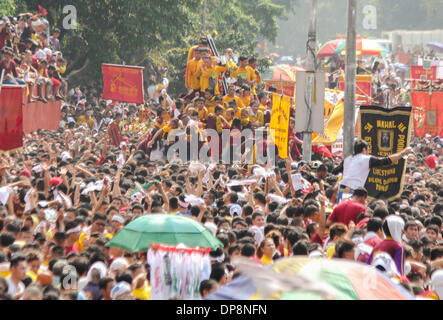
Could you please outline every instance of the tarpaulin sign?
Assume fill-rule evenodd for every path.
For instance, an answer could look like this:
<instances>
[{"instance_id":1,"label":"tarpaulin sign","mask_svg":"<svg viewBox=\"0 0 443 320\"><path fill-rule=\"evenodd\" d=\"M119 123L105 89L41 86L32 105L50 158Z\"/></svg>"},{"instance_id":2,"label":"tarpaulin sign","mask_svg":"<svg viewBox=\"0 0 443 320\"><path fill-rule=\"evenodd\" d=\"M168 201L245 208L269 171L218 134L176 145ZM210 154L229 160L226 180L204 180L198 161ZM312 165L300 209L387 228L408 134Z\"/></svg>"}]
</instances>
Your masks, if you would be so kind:
<instances>
[{"instance_id":1,"label":"tarpaulin sign","mask_svg":"<svg viewBox=\"0 0 443 320\"><path fill-rule=\"evenodd\" d=\"M424 69L423 66L419 66L415 65L416 66L411 66L411 79L424 81L425 80L434 80L434 82L437 78L437 67L433 66L429 69Z\"/></svg>"},{"instance_id":2,"label":"tarpaulin sign","mask_svg":"<svg viewBox=\"0 0 443 320\"><path fill-rule=\"evenodd\" d=\"M369 145L368 153L375 156L384 157L400 152L409 146L411 123L412 119L411 114L411 107L399 107L391 109L387 109L377 106L361 106L360 111L361 139L365 140ZM369 197L376 199L386 199L389 201L401 195L403 189L404 175L406 167L406 159L400 159L399 161L388 166L379 167L371 169L366 182L365 187L367 189Z\"/></svg>"},{"instance_id":3,"label":"tarpaulin sign","mask_svg":"<svg viewBox=\"0 0 443 320\"><path fill-rule=\"evenodd\" d=\"M143 67L126 66L120 65L102 64L103 78L103 99L108 100L112 100L133 103L144 104L143 72Z\"/></svg>"},{"instance_id":4,"label":"tarpaulin sign","mask_svg":"<svg viewBox=\"0 0 443 320\"><path fill-rule=\"evenodd\" d=\"M1 89L0 100L0 151L14 150L23 146L23 116L22 112L24 87L20 86L11 86L3 85Z\"/></svg>"}]
</instances>

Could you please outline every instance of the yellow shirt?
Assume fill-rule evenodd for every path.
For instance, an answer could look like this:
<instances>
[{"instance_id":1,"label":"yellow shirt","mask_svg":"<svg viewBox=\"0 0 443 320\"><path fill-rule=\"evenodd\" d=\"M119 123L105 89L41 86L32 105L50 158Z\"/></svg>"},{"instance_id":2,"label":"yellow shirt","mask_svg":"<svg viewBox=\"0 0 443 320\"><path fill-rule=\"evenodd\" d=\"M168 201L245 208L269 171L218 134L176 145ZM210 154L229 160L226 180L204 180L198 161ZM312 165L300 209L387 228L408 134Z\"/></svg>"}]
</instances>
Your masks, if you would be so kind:
<instances>
[{"instance_id":1,"label":"yellow shirt","mask_svg":"<svg viewBox=\"0 0 443 320\"><path fill-rule=\"evenodd\" d=\"M264 126L264 115L262 111L258 110L256 114L254 115L252 114L252 110L249 110L249 117L252 123L258 121L260 126Z\"/></svg>"},{"instance_id":2,"label":"yellow shirt","mask_svg":"<svg viewBox=\"0 0 443 320\"><path fill-rule=\"evenodd\" d=\"M207 67L204 65L202 65L197 73L197 74L200 78L200 90L203 92L208 88L210 87L214 89L214 93L215 95L219 94L218 81L218 74L227 70L227 66L215 66Z\"/></svg>"},{"instance_id":3,"label":"yellow shirt","mask_svg":"<svg viewBox=\"0 0 443 320\"><path fill-rule=\"evenodd\" d=\"M273 259L271 259L267 258L264 254L260 260L262 261L263 265L269 265L274 263Z\"/></svg>"},{"instance_id":4,"label":"yellow shirt","mask_svg":"<svg viewBox=\"0 0 443 320\"><path fill-rule=\"evenodd\" d=\"M32 280L32 282L36 282L37 280L37 274L35 274L35 272L31 270L28 270L26 273L26 275L30 277Z\"/></svg>"},{"instance_id":5,"label":"yellow shirt","mask_svg":"<svg viewBox=\"0 0 443 320\"><path fill-rule=\"evenodd\" d=\"M149 286L145 283L141 288L133 290L133 294L136 299L145 300L151 300L151 287Z\"/></svg>"},{"instance_id":6,"label":"yellow shirt","mask_svg":"<svg viewBox=\"0 0 443 320\"><path fill-rule=\"evenodd\" d=\"M198 76L197 77L197 73L203 62L202 60L197 60L193 59L188 62L187 67L185 85L186 83L186 88L190 88L194 90L199 90L200 88L200 80Z\"/></svg>"},{"instance_id":7,"label":"yellow shirt","mask_svg":"<svg viewBox=\"0 0 443 320\"><path fill-rule=\"evenodd\" d=\"M242 102L244 106L249 106L251 101L251 97L250 96L246 96L239 99L242 101Z\"/></svg>"},{"instance_id":8,"label":"yellow shirt","mask_svg":"<svg viewBox=\"0 0 443 320\"><path fill-rule=\"evenodd\" d=\"M245 81L251 81L250 72L248 72L247 67L243 68L241 67L234 70L230 73L231 77L237 79L237 85L240 85L241 83L239 82L243 82L242 84L245 84Z\"/></svg>"},{"instance_id":9,"label":"yellow shirt","mask_svg":"<svg viewBox=\"0 0 443 320\"><path fill-rule=\"evenodd\" d=\"M249 66L246 67L247 70L249 79L254 82L252 86L251 84L251 93L254 95L256 95L256 89L255 91L256 85L261 83L261 77L259 73L258 76L255 72L255 71L256 70Z\"/></svg>"},{"instance_id":10,"label":"yellow shirt","mask_svg":"<svg viewBox=\"0 0 443 320\"><path fill-rule=\"evenodd\" d=\"M267 106L266 106L262 104L259 105L259 110L263 112L263 113L267 110Z\"/></svg>"},{"instance_id":11,"label":"yellow shirt","mask_svg":"<svg viewBox=\"0 0 443 320\"><path fill-rule=\"evenodd\" d=\"M335 245L332 245L328 247L327 250L327 254L328 258L332 258L334 256L335 252Z\"/></svg>"},{"instance_id":12,"label":"yellow shirt","mask_svg":"<svg viewBox=\"0 0 443 320\"><path fill-rule=\"evenodd\" d=\"M208 114L208 109L205 107L204 107L200 110L198 110L198 115L200 120L207 120Z\"/></svg>"},{"instance_id":13,"label":"yellow shirt","mask_svg":"<svg viewBox=\"0 0 443 320\"><path fill-rule=\"evenodd\" d=\"M229 103L231 100L235 100L239 108L243 108L244 106L243 101L237 96L232 97L228 95L225 95L223 98L222 102L225 104L229 105Z\"/></svg>"},{"instance_id":14,"label":"yellow shirt","mask_svg":"<svg viewBox=\"0 0 443 320\"><path fill-rule=\"evenodd\" d=\"M209 100L207 100L206 99L205 104L206 109L207 107L208 113L210 113L214 114L215 112L215 105L216 107L215 97L213 97Z\"/></svg>"},{"instance_id":15,"label":"yellow shirt","mask_svg":"<svg viewBox=\"0 0 443 320\"><path fill-rule=\"evenodd\" d=\"M66 65L62 65L62 66L57 67L57 72L60 74L64 74L66 71L67 67Z\"/></svg>"}]
</instances>

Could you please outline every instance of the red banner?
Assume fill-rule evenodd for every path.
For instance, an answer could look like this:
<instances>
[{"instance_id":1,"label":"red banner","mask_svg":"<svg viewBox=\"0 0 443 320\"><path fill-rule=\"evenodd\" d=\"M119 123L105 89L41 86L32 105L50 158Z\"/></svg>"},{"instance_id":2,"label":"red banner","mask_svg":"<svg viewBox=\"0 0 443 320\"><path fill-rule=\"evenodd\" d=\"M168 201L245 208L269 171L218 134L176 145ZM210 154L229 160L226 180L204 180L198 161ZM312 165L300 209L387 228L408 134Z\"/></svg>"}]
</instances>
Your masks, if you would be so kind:
<instances>
[{"instance_id":1,"label":"red banner","mask_svg":"<svg viewBox=\"0 0 443 320\"><path fill-rule=\"evenodd\" d=\"M103 78L103 99L112 100L133 103L144 104L143 72L144 67L137 67L116 65L102 64Z\"/></svg>"},{"instance_id":2,"label":"red banner","mask_svg":"<svg viewBox=\"0 0 443 320\"><path fill-rule=\"evenodd\" d=\"M372 76L370 75L356 75L356 104L361 105L367 105L371 104L372 80ZM339 79L339 89L343 91L345 86L344 81L344 77L341 76Z\"/></svg>"},{"instance_id":3,"label":"red banner","mask_svg":"<svg viewBox=\"0 0 443 320\"><path fill-rule=\"evenodd\" d=\"M23 87L15 86L7 86L3 85L1 89L0 100L0 150L5 151L17 149L23 146L23 124L22 111Z\"/></svg>"},{"instance_id":4,"label":"red banner","mask_svg":"<svg viewBox=\"0 0 443 320\"><path fill-rule=\"evenodd\" d=\"M57 101L44 103L39 101L34 102L26 104L23 109L23 130L26 134L37 131L38 129L53 130L57 130L59 129L61 113L61 101Z\"/></svg>"},{"instance_id":5,"label":"red banner","mask_svg":"<svg viewBox=\"0 0 443 320\"><path fill-rule=\"evenodd\" d=\"M295 85L296 83L292 81L276 81L266 80L265 82L266 86L266 90L269 91L269 86L273 86L277 88L277 92L278 94L282 94L286 96L293 97L295 96Z\"/></svg>"},{"instance_id":6,"label":"red banner","mask_svg":"<svg viewBox=\"0 0 443 320\"><path fill-rule=\"evenodd\" d=\"M436 66L433 66L428 70L423 69L423 66L411 66L411 79L420 80L431 80L435 81L437 78L437 70Z\"/></svg>"},{"instance_id":7,"label":"red banner","mask_svg":"<svg viewBox=\"0 0 443 320\"><path fill-rule=\"evenodd\" d=\"M433 92L430 96L429 92L413 91L411 93L411 103L413 107L414 133L417 136L423 137L427 134L431 134L433 136L443 136L443 92Z\"/></svg>"},{"instance_id":8,"label":"red banner","mask_svg":"<svg viewBox=\"0 0 443 320\"><path fill-rule=\"evenodd\" d=\"M109 126L108 129L108 134L111 139L111 144L114 146L119 147L121 142L123 141L123 138L121 134L121 131L118 125L114 120Z\"/></svg>"}]
</instances>

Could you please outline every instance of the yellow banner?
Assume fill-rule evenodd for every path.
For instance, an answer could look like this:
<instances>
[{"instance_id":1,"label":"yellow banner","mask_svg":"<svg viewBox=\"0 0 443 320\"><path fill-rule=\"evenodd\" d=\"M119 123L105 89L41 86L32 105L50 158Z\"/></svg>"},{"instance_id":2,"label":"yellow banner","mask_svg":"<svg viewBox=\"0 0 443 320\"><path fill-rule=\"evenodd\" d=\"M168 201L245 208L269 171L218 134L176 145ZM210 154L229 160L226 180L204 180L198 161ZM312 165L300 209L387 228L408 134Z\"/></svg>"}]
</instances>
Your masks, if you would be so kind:
<instances>
[{"instance_id":1,"label":"yellow banner","mask_svg":"<svg viewBox=\"0 0 443 320\"><path fill-rule=\"evenodd\" d=\"M312 144L315 145L319 144L328 145L332 144L337 140L337 136L343 124L344 110L344 102L341 100L334 108L330 117L324 127L324 132L313 139Z\"/></svg>"},{"instance_id":2,"label":"yellow banner","mask_svg":"<svg viewBox=\"0 0 443 320\"><path fill-rule=\"evenodd\" d=\"M273 92L273 105L271 115L270 128L271 138L277 147L279 153L279 157L286 160L288 153L288 134L290 114L290 106L291 104L290 97L286 96L282 96Z\"/></svg>"}]
</instances>

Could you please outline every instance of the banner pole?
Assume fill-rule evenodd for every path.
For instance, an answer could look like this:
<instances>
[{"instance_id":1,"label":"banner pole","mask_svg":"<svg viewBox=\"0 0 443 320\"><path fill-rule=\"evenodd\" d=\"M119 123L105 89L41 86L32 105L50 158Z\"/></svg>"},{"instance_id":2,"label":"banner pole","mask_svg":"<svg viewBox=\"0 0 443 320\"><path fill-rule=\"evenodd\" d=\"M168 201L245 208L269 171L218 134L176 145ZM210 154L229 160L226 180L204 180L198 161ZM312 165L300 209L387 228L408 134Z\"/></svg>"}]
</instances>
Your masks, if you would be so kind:
<instances>
[{"instance_id":1,"label":"banner pole","mask_svg":"<svg viewBox=\"0 0 443 320\"><path fill-rule=\"evenodd\" d=\"M1 93L3 84L3 80L5 71L5 69L2 69L1 75L0 78L0 95Z\"/></svg>"}]
</instances>

